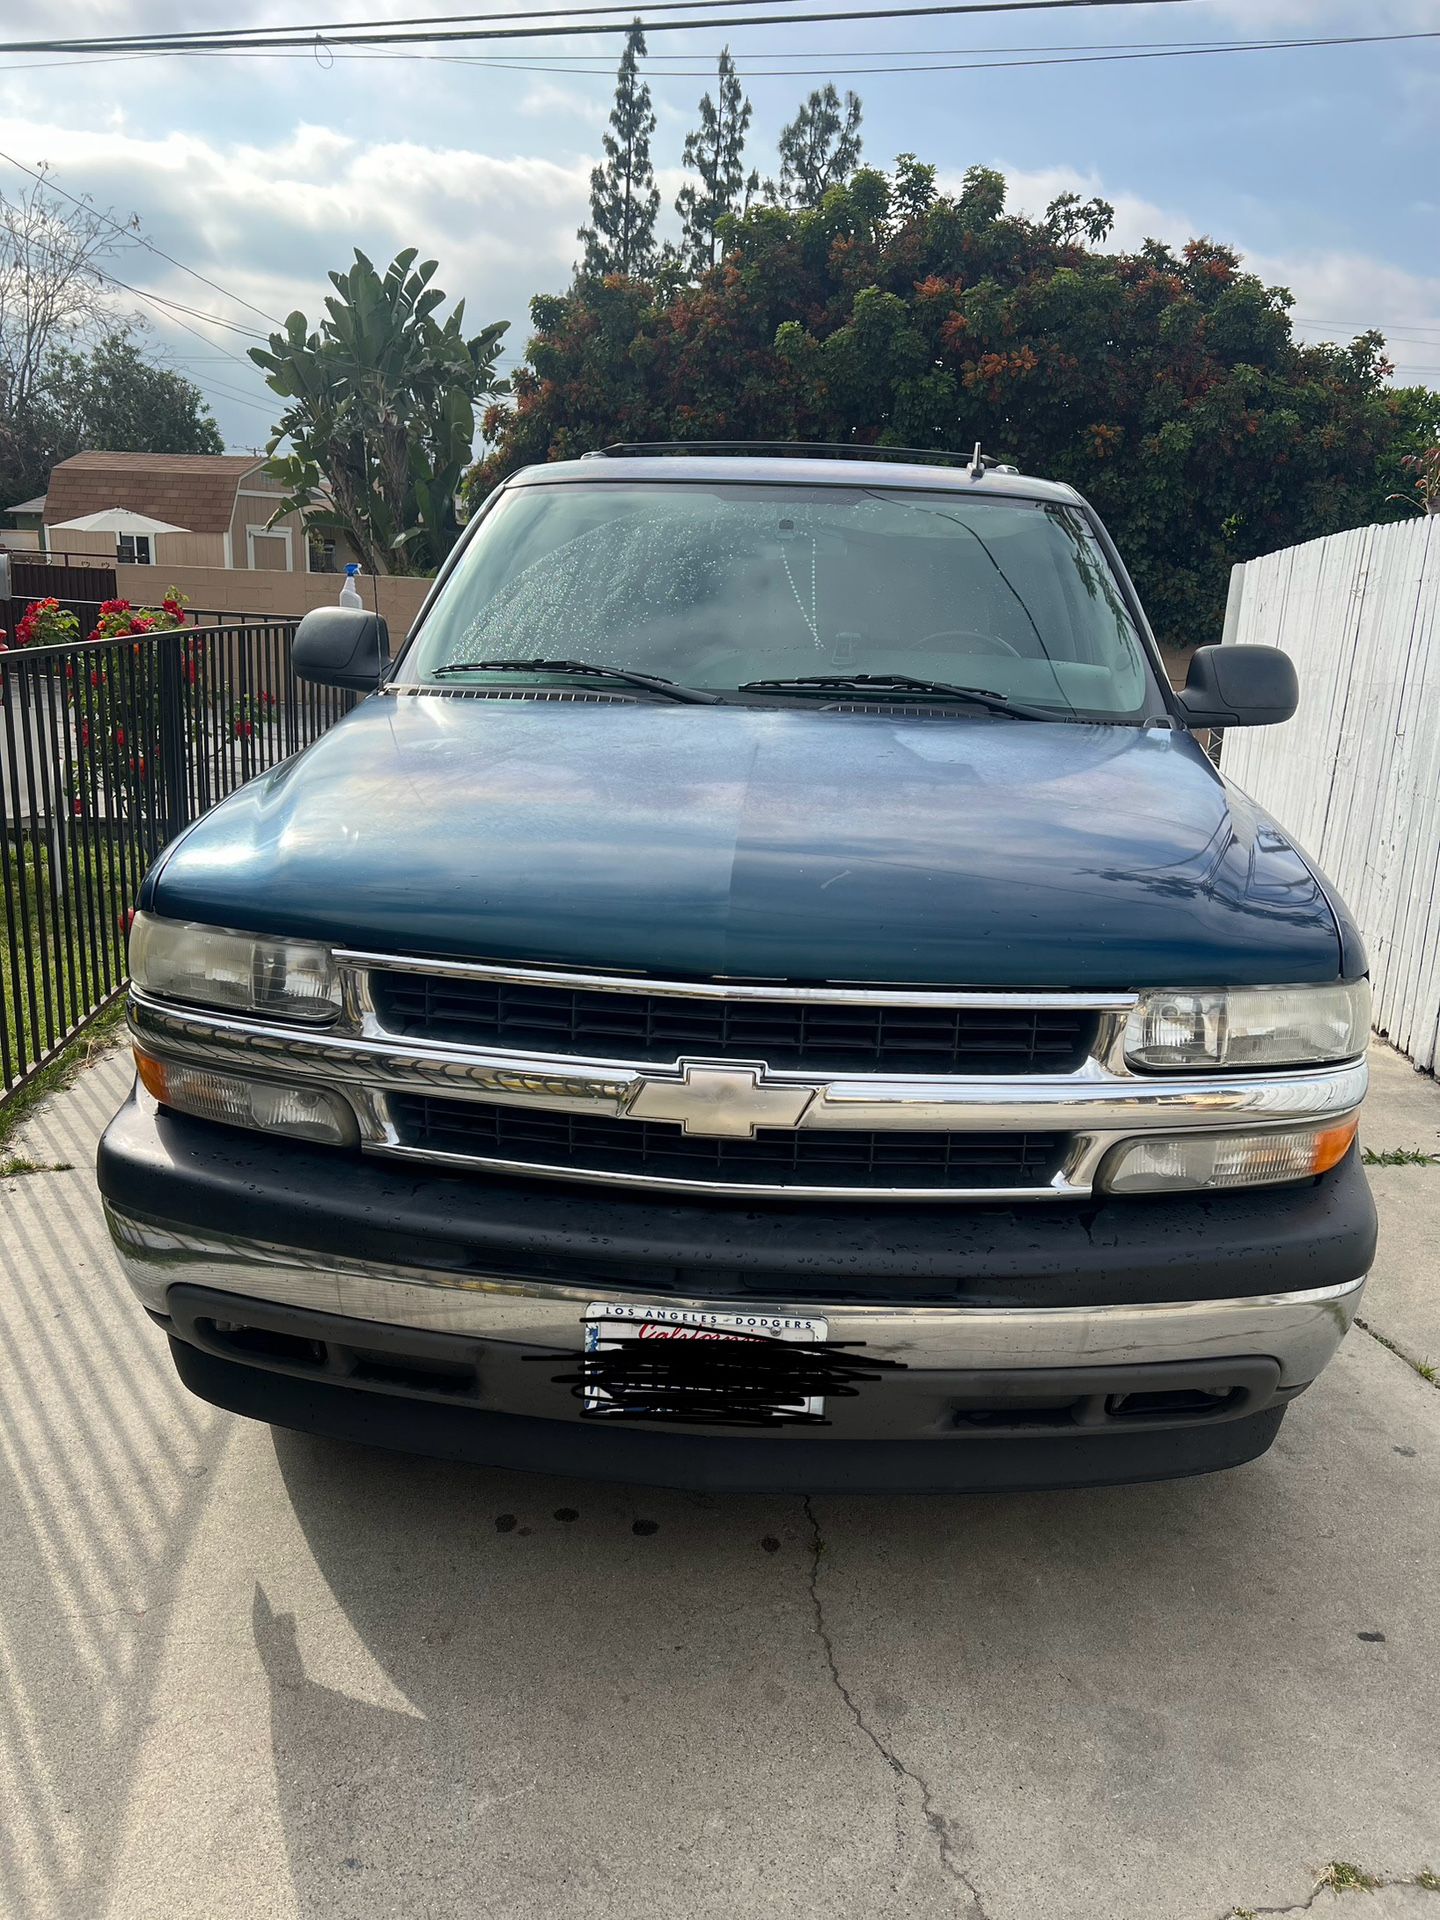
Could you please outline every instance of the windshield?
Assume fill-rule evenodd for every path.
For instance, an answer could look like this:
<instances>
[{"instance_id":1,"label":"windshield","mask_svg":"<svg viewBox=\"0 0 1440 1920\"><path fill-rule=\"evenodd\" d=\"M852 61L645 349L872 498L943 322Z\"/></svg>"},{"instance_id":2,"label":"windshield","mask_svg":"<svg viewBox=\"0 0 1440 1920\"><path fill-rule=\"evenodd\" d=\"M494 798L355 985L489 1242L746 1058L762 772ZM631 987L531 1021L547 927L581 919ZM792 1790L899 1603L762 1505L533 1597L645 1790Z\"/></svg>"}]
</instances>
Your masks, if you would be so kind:
<instances>
[{"instance_id":1,"label":"windshield","mask_svg":"<svg viewBox=\"0 0 1440 1920\"><path fill-rule=\"evenodd\" d=\"M1141 643L1108 561L1085 515L1067 506L938 490L670 483L534 483L502 496L470 542L401 669L403 680L451 679L466 661L569 661L657 676L724 694L757 680L896 674L979 689L1060 715L1129 720L1143 712L1150 686ZM837 698L811 688L809 698Z\"/></svg>"}]
</instances>

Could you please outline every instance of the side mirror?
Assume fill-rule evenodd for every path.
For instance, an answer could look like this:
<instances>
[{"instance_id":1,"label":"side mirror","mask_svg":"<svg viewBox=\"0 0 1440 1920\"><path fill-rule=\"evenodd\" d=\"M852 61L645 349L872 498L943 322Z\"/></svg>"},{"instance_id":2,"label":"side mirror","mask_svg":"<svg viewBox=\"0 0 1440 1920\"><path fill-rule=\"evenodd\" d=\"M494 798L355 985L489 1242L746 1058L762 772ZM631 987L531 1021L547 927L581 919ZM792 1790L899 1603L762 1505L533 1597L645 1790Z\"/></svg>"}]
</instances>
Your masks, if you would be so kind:
<instances>
[{"instance_id":1,"label":"side mirror","mask_svg":"<svg viewBox=\"0 0 1440 1920\"><path fill-rule=\"evenodd\" d=\"M1199 647L1192 656L1185 687L1177 697L1190 726L1198 728L1264 725L1286 721L1295 714L1300 693L1294 665L1287 654L1275 647L1231 644Z\"/></svg>"},{"instance_id":2,"label":"side mirror","mask_svg":"<svg viewBox=\"0 0 1440 1920\"><path fill-rule=\"evenodd\" d=\"M384 618L365 610L330 605L310 611L300 621L292 646L292 664L298 677L312 682L359 692L373 691L380 683L390 663L389 630Z\"/></svg>"}]
</instances>

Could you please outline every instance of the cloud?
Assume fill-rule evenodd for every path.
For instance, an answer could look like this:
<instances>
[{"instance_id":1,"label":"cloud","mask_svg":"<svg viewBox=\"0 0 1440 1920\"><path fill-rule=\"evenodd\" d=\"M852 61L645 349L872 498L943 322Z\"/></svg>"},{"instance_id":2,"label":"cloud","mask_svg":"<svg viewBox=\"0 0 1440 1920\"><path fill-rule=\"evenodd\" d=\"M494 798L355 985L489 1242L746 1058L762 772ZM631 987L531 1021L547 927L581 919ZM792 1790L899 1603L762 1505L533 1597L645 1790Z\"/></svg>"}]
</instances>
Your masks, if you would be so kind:
<instances>
[{"instance_id":1,"label":"cloud","mask_svg":"<svg viewBox=\"0 0 1440 1920\"><path fill-rule=\"evenodd\" d=\"M592 98L545 80L540 80L529 87L519 102L518 111L527 117L542 118L551 123L573 120L590 126L601 127L607 122L609 111L608 102Z\"/></svg>"},{"instance_id":2,"label":"cloud","mask_svg":"<svg viewBox=\"0 0 1440 1920\"><path fill-rule=\"evenodd\" d=\"M453 300L464 295L474 325L503 317L514 324L510 353L523 349L531 295L566 285L577 250L575 233L587 210L590 157L506 156L412 140L367 142L347 132L300 122L272 143L219 140L180 130L160 132L39 124L0 117L0 149L49 159L58 183L124 215L135 209L157 244L227 290L228 299L156 255L125 243L104 263L110 274L209 316L175 316L117 293L118 307L143 311L161 341L194 360L193 377L213 390L213 404L227 435L248 443L264 431L270 402L257 371L243 358L249 341L218 322L268 331L254 307L278 321L295 308L315 318L328 289L327 271L345 266L357 246L382 264L409 244L440 263L437 282ZM208 348L186 332L181 320L205 337L210 353L233 354L239 362L200 360ZM222 388L252 396L262 410L245 406Z\"/></svg>"},{"instance_id":3,"label":"cloud","mask_svg":"<svg viewBox=\"0 0 1440 1920\"><path fill-rule=\"evenodd\" d=\"M146 310L157 336L209 390L226 436L247 445L263 437L274 408L257 372L244 357L250 341L216 322L260 330L297 308L314 319L328 290L327 271L346 265L356 245L382 264L408 244L439 261L438 283L452 299L464 296L470 321L510 320L509 362L524 350L530 297L566 286L577 253L576 230L587 215L589 174L596 157L592 123L604 113L571 88L544 83L524 97L550 152L488 152L458 140L367 137L368 110L335 126L273 113L270 135L249 116L239 137L157 122L142 93L114 126L95 113L56 105L47 119L6 110L0 82L0 147L28 162L46 157L59 184L126 215L134 210L155 242L227 290L223 295L137 245L123 245L106 265L122 279L195 309L199 316L168 316L120 294L120 308ZM1440 385L1440 349L1404 338L1427 327L1440 336L1440 279L1359 252L1314 250L1253 253L1248 263L1268 281L1292 288L1307 338L1394 324L1401 379ZM1008 167L1011 206L1036 215L1061 191L1103 196L1116 206L1115 244L1132 249L1150 234L1178 244L1210 225L1194 207L1163 205L1084 169ZM669 166L659 172L664 225L682 176ZM555 135L562 127L575 146L564 152Z\"/></svg>"},{"instance_id":4,"label":"cloud","mask_svg":"<svg viewBox=\"0 0 1440 1920\"><path fill-rule=\"evenodd\" d=\"M1148 238L1187 239L1196 231L1183 214L1122 189L1108 189L1098 174L1058 165L1034 170L996 163L1007 180L1007 203L1011 209L1032 218L1039 217L1058 195L1073 191L1083 198L1101 197L1114 206L1116 216L1111 243L1119 250L1134 250Z\"/></svg>"}]
</instances>

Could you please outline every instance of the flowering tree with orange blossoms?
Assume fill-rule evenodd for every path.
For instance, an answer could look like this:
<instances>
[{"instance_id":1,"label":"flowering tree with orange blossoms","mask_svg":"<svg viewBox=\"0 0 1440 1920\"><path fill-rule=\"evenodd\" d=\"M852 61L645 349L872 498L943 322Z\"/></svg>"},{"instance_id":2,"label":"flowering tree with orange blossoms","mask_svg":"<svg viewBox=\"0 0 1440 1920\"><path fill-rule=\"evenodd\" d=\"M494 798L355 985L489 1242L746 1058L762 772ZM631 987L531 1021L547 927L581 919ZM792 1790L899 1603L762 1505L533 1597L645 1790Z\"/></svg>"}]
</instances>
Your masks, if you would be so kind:
<instances>
[{"instance_id":1,"label":"flowering tree with orange blossoms","mask_svg":"<svg viewBox=\"0 0 1440 1920\"><path fill-rule=\"evenodd\" d=\"M514 469L620 440L800 439L969 451L976 441L1029 472L1072 482L1092 499L1118 540L1161 637L1175 646L1218 640L1231 565L1259 553L1405 511L1391 496L1410 477L1401 462L1437 441L1440 401L1426 390L1392 388L1381 334L1367 331L1345 346L1300 344L1292 334L1290 295L1246 272L1236 251L1204 238L1177 250L1153 239L1131 252L1104 252L1114 216L1106 203L1063 194L1038 221L1007 212L1004 177L972 168L957 194L938 194L932 169L905 155L891 176L861 170L808 211L761 205L723 221L724 258L692 284L658 284L613 276L531 302L535 332L509 398L485 416L489 453L466 479L471 507Z\"/></svg>"}]
</instances>

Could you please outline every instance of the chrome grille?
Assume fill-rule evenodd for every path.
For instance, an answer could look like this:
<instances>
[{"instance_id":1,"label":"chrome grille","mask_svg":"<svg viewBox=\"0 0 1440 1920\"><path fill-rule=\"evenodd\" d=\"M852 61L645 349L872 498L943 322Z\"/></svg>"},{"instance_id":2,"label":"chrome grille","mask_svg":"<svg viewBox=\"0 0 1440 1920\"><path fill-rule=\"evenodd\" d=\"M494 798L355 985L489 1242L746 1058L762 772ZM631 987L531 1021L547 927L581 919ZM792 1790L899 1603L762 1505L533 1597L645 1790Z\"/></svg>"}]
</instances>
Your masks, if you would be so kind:
<instances>
[{"instance_id":1,"label":"chrome grille","mask_svg":"<svg viewBox=\"0 0 1440 1920\"><path fill-rule=\"evenodd\" d=\"M904 1074L1049 1075L1072 1073L1085 1061L1096 1034L1097 1014L1082 1007L886 1005L752 998L688 998L678 993L586 989L401 971L374 973L370 990L381 1026L399 1036L546 1054L569 1054L664 1065L685 1054L711 1059L765 1060L771 1068Z\"/></svg>"},{"instance_id":2,"label":"chrome grille","mask_svg":"<svg viewBox=\"0 0 1440 1920\"><path fill-rule=\"evenodd\" d=\"M572 1115L521 1107L403 1095L390 1097L389 1112L401 1145L424 1152L496 1160L592 1174L627 1175L651 1181L740 1182L753 1187L920 1188L981 1190L1043 1187L1058 1172L1069 1138L1061 1133L811 1131L761 1127L752 1140L689 1136L669 1123Z\"/></svg>"}]
</instances>

